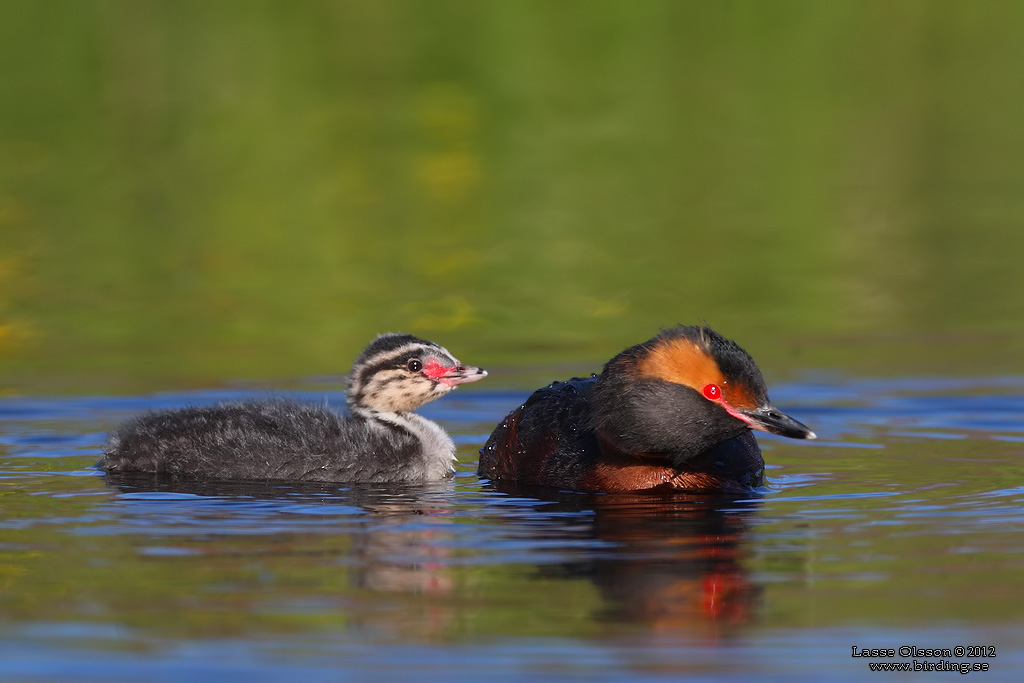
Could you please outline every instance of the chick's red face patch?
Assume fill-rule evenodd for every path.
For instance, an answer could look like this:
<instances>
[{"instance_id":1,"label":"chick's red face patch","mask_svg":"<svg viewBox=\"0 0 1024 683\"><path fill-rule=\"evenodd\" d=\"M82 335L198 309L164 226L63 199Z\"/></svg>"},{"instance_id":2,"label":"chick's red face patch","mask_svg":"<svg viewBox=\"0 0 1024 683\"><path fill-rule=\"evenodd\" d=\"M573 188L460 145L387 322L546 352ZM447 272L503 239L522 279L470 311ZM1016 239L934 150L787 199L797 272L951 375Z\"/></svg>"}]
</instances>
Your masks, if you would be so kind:
<instances>
[{"instance_id":1,"label":"chick's red face patch","mask_svg":"<svg viewBox=\"0 0 1024 683\"><path fill-rule=\"evenodd\" d=\"M436 358L431 358L423 365L423 374L432 379L438 380L450 371L455 369L455 366L448 367L442 364Z\"/></svg>"},{"instance_id":2,"label":"chick's red face patch","mask_svg":"<svg viewBox=\"0 0 1024 683\"><path fill-rule=\"evenodd\" d=\"M458 364L456 365L445 365L433 358L428 360L424 366L423 373L427 377L440 383L446 386L453 387L467 380L463 375L463 366Z\"/></svg>"}]
</instances>

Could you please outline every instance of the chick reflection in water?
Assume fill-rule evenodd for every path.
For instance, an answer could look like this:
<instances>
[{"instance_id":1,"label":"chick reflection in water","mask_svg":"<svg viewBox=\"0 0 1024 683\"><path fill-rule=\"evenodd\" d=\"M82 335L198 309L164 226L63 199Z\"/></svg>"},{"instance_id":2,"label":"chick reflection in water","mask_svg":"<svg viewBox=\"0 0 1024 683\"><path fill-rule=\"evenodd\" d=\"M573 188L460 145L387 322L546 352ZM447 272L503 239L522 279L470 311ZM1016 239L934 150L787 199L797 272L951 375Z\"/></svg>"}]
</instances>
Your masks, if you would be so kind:
<instances>
[{"instance_id":1,"label":"chick reflection in water","mask_svg":"<svg viewBox=\"0 0 1024 683\"><path fill-rule=\"evenodd\" d=\"M453 562L456 532L452 519L453 507L442 484L426 484L398 492L388 487L353 487L348 493L350 500L370 513L349 537L350 548L343 562L350 567L350 585L353 601L347 616L350 630L371 636L407 639L417 642L432 642L442 639L457 623L458 605L451 597L458 589Z\"/></svg>"},{"instance_id":2,"label":"chick reflection in water","mask_svg":"<svg viewBox=\"0 0 1024 683\"><path fill-rule=\"evenodd\" d=\"M353 484L342 487L317 482L268 484L264 482L185 481L155 482L148 473L109 474L104 478L124 503L123 516L160 537L170 529L177 548L191 551L206 568L199 572L185 569L163 596L178 594L185 600L204 594L224 621L218 625L223 635L245 636L253 627L275 630L278 611L310 613L317 624L336 623L346 631L423 642L436 641L457 622L458 603L450 598L457 587L453 562L456 532L449 486L445 482L416 485ZM261 578L253 582L237 580L255 570ZM146 627L160 633L165 624L155 622ZM303 629L302 619L288 626ZM194 530L217 530L212 536Z\"/></svg>"}]
</instances>

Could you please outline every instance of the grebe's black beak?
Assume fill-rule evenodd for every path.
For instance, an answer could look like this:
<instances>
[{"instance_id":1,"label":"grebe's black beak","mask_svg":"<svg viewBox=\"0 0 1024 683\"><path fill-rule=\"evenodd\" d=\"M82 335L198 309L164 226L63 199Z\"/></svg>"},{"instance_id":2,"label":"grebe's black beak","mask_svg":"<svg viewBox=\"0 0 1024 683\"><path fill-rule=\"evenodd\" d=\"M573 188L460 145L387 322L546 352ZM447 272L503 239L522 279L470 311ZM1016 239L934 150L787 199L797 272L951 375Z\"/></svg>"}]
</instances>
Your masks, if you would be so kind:
<instances>
[{"instance_id":1,"label":"grebe's black beak","mask_svg":"<svg viewBox=\"0 0 1024 683\"><path fill-rule=\"evenodd\" d=\"M782 412L773 406L768 405L752 410L740 410L736 411L745 417L752 428L796 439L816 439L816 434L805 425Z\"/></svg>"}]
</instances>

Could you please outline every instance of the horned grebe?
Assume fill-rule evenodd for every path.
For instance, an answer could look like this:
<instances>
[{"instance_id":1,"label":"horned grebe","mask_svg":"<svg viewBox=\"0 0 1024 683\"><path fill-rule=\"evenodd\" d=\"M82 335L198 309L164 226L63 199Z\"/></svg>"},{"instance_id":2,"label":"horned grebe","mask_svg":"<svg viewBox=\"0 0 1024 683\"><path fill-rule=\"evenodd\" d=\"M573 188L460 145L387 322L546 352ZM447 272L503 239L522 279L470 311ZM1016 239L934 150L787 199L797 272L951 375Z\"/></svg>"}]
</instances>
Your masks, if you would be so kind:
<instances>
[{"instance_id":1,"label":"horned grebe","mask_svg":"<svg viewBox=\"0 0 1024 683\"><path fill-rule=\"evenodd\" d=\"M627 349L609 361L600 376L554 383L537 391L494 430L480 454L478 473L483 477L588 492L644 490L732 490L760 486L764 480L764 460L750 429L757 429L797 439L816 438L810 429L775 408L770 402L762 375L752 358L741 347L705 326L681 326L664 331L648 341Z\"/></svg>"}]
</instances>

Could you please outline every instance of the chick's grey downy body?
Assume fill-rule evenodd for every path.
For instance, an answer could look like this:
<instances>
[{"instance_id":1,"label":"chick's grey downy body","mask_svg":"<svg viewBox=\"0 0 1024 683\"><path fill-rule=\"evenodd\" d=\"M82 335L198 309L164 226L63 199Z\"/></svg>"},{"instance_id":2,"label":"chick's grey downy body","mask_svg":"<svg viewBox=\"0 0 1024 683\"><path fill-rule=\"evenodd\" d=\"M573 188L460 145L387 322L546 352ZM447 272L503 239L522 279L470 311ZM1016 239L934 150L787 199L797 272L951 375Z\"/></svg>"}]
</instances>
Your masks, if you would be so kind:
<instances>
[{"instance_id":1,"label":"chick's grey downy body","mask_svg":"<svg viewBox=\"0 0 1024 683\"><path fill-rule=\"evenodd\" d=\"M285 400L254 403L233 403L142 415L126 423L110 437L104 465L108 472L149 472L184 478L293 480L298 481L349 482L429 481L442 479L453 470L454 445L439 426L410 412L403 423L340 415L329 408Z\"/></svg>"},{"instance_id":2,"label":"chick's grey downy body","mask_svg":"<svg viewBox=\"0 0 1024 683\"><path fill-rule=\"evenodd\" d=\"M347 398L350 415L342 415L325 406L280 399L257 402L234 403L150 413L129 420L111 435L99 466L109 473L150 473L171 478L240 479L336 482L413 482L442 480L454 471L454 444L439 425L410 411L445 394L459 384L479 380L487 374L478 368L463 366L440 346L408 335L388 334L376 338L358 358L350 374Z\"/></svg>"}]
</instances>

